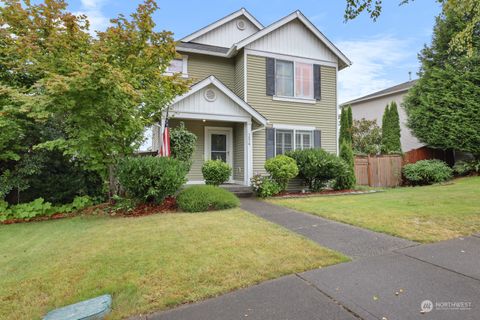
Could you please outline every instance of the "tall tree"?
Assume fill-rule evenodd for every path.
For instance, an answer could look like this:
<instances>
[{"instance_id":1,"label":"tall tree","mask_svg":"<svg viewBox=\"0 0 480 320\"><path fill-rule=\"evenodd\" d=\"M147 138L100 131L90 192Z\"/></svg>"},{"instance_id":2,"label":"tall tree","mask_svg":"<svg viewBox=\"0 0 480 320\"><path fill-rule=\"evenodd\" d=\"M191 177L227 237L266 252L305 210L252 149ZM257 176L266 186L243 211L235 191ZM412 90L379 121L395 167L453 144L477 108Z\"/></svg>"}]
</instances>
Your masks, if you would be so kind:
<instances>
[{"instance_id":1,"label":"tall tree","mask_svg":"<svg viewBox=\"0 0 480 320\"><path fill-rule=\"evenodd\" d=\"M170 31L156 32L152 16L158 8L155 0L145 0L129 18L122 16L112 20L110 28L93 38L88 31L89 23L85 16L76 16L67 11L67 4L62 0L46 0L42 3L16 0L5 0L0 8L0 82L0 98L8 102L1 105L0 112L8 114L11 119L7 124L10 130L22 123L19 119L26 119L29 124L41 125L48 122L54 124L59 134L31 140L28 144L18 144L5 134L6 130L0 132L0 141L8 141L9 145L4 151L0 144L0 152L10 158L10 167L12 161L20 161L32 150L59 150L72 158L83 160L85 168L95 170L107 179L109 167L116 164L119 158L132 153L142 141L144 128L159 120L163 108L177 95L186 91L187 83L178 76L168 77L163 75L170 61L176 56L175 42Z\"/></svg>"},{"instance_id":2,"label":"tall tree","mask_svg":"<svg viewBox=\"0 0 480 320\"><path fill-rule=\"evenodd\" d=\"M349 142L352 143L353 139L353 115L351 106L348 106L347 112L348 126Z\"/></svg>"},{"instance_id":3,"label":"tall tree","mask_svg":"<svg viewBox=\"0 0 480 320\"><path fill-rule=\"evenodd\" d=\"M389 115L390 107L388 103L384 110L384 112L382 118L382 122L381 143L381 152L384 153L389 153L388 144L390 137L391 130L390 129L390 117Z\"/></svg>"},{"instance_id":4,"label":"tall tree","mask_svg":"<svg viewBox=\"0 0 480 320\"><path fill-rule=\"evenodd\" d=\"M452 50L452 41L467 28L477 13L480 4L478 1L475 9L460 11L450 6L445 5L441 14L437 19L431 45L423 49L419 56L421 67L419 74L420 78L405 99L404 106L408 116L408 125L419 140L435 148L444 149L454 149L471 153L480 159L480 57L478 53L480 48L480 23L476 23L472 39L473 50L476 54L471 55L466 51Z\"/></svg>"},{"instance_id":5,"label":"tall tree","mask_svg":"<svg viewBox=\"0 0 480 320\"><path fill-rule=\"evenodd\" d=\"M395 101L392 101L390 105L389 114L390 118L389 123L390 121L390 139L389 146L390 152L398 153L402 153L401 146L401 131L399 115L397 105Z\"/></svg>"},{"instance_id":6,"label":"tall tree","mask_svg":"<svg viewBox=\"0 0 480 320\"><path fill-rule=\"evenodd\" d=\"M340 121L340 127L339 140L339 144L340 144L344 141L349 141L349 128L348 111L346 108L342 108L341 116Z\"/></svg>"}]
</instances>

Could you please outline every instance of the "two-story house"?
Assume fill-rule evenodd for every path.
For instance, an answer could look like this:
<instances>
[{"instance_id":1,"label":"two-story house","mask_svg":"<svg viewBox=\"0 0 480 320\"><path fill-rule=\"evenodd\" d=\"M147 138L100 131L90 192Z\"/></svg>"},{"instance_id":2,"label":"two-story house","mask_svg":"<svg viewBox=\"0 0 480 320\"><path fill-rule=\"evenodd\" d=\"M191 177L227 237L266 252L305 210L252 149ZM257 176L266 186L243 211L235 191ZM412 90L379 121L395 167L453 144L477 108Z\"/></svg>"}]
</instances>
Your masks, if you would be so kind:
<instances>
[{"instance_id":1,"label":"two-story house","mask_svg":"<svg viewBox=\"0 0 480 320\"><path fill-rule=\"evenodd\" d=\"M170 128L178 125L180 121L184 122L187 129L197 135L198 139L191 170L188 175L189 183L203 183L201 168L204 160L221 159L233 167L232 182L249 185L251 177L256 173L265 173L264 164L267 159L291 150L309 148L322 148L333 153L338 152L337 137L338 126L337 81L338 71L350 65L349 59L312 24L300 11L296 11L266 27L243 8L181 39L177 46L177 51L182 57L173 61L167 72L178 72L193 80L193 84L187 93L175 99L169 108ZM157 127L153 133L154 150L158 150L159 131Z\"/></svg>"}]
</instances>

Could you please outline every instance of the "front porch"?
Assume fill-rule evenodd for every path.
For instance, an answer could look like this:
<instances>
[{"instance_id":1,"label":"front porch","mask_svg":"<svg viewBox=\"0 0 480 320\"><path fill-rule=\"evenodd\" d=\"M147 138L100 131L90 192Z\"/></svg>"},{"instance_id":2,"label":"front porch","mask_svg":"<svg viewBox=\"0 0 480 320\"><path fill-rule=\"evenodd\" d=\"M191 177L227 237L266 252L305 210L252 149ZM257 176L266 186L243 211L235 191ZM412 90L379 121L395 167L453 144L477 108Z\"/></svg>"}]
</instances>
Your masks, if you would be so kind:
<instances>
[{"instance_id":1,"label":"front porch","mask_svg":"<svg viewBox=\"0 0 480 320\"><path fill-rule=\"evenodd\" d=\"M191 87L190 91L174 100L169 109L169 124L170 128L178 127L182 121L186 129L193 133L197 136L196 149L193 156L191 170L187 176L188 184L200 184L205 182L201 171L204 161L219 159L228 163L232 168L232 176L228 182L246 186L250 186L250 179L253 174L253 155L252 126L256 126L254 132L265 128L267 120L247 103L214 77L210 76ZM154 142L160 140L154 135Z\"/></svg>"},{"instance_id":2,"label":"front porch","mask_svg":"<svg viewBox=\"0 0 480 320\"><path fill-rule=\"evenodd\" d=\"M192 160L192 166L190 171L187 176L188 184L199 184L204 183L203 176L201 170L203 163L208 160L214 159L220 159L228 163L232 168L232 175L229 184L249 185L248 158L249 149L248 142L248 133L251 123L245 122L234 122L205 120L195 120L176 117L170 120L170 127L173 128L180 125L183 121L186 129L198 136L195 151Z\"/></svg>"}]
</instances>

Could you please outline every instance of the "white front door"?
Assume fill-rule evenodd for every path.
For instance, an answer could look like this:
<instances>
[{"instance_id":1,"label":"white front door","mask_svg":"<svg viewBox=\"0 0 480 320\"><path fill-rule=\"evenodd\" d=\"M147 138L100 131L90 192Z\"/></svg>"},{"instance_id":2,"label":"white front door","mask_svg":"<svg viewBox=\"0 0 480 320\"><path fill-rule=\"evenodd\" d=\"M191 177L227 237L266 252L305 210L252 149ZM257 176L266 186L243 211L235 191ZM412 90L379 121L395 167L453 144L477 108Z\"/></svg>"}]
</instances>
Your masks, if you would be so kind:
<instances>
[{"instance_id":1,"label":"white front door","mask_svg":"<svg viewBox=\"0 0 480 320\"><path fill-rule=\"evenodd\" d=\"M232 128L212 127L205 127L205 160L215 160L219 159L229 164L233 169L233 139Z\"/></svg>"}]
</instances>

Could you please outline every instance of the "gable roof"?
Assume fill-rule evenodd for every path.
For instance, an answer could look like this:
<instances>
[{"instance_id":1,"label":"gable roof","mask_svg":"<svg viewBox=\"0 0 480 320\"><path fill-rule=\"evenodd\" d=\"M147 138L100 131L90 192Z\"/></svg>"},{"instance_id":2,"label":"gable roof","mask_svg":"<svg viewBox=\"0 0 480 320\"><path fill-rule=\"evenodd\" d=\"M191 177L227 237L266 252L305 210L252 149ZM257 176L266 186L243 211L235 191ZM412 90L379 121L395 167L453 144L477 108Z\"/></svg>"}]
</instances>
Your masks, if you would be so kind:
<instances>
[{"instance_id":1,"label":"gable roof","mask_svg":"<svg viewBox=\"0 0 480 320\"><path fill-rule=\"evenodd\" d=\"M242 8L241 9L181 39L177 47L179 51L196 53L200 53L230 58L234 56L239 50L270 33L296 19L303 23L307 29L311 31L322 43L338 57L339 61L339 69L342 69L352 64L352 62L311 22L298 10L275 22L264 28L246 9ZM229 48L220 47L202 44L197 44L189 42L196 38L236 18L242 14L258 27L259 31L234 44Z\"/></svg>"},{"instance_id":2,"label":"gable roof","mask_svg":"<svg viewBox=\"0 0 480 320\"><path fill-rule=\"evenodd\" d=\"M351 65L352 63L334 44L305 17L302 12L298 10L277 21L265 28L248 37L233 45L230 49L228 55L231 56L239 50L243 48L249 44L274 31L292 21L296 19L300 21L322 42L337 56L342 63L340 66L340 69Z\"/></svg>"},{"instance_id":3,"label":"gable roof","mask_svg":"<svg viewBox=\"0 0 480 320\"><path fill-rule=\"evenodd\" d=\"M178 102L205 88L206 87L211 84L231 99L244 110L254 118L258 122L263 125L267 125L267 119L246 102L239 97L224 84L214 76L210 76L193 85L188 92L182 95L177 97L172 101L171 106Z\"/></svg>"},{"instance_id":4,"label":"gable roof","mask_svg":"<svg viewBox=\"0 0 480 320\"><path fill-rule=\"evenodd\" d=\"M181 39L180 41L185 42L189 42L197 38L218 27L238 17L243 15L260 30L264 28L262 24L252 15L243 7L227 16L212 23L201 29L196 31L189 35Z\"/></svg>"},{"instance_id":5,"label":"gable roof","mask_svg":"<svg viewBox=\"0 0 480 320\"><path fill-rule=\"evenodd\" d=\"M362 102L389 95L397 93L407 92L410 88L414 86L418 79L415 79L384 89L373 93L353 100L343 103L339 106L343 106L357 103Z\"/></svg>"}]
</instances>

